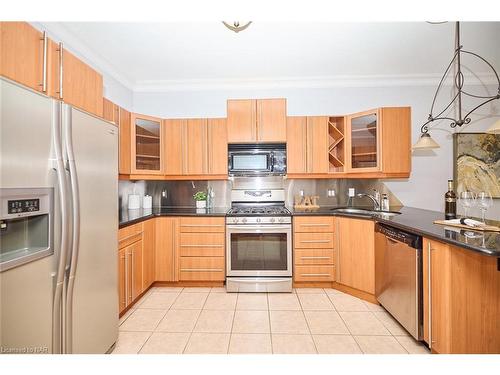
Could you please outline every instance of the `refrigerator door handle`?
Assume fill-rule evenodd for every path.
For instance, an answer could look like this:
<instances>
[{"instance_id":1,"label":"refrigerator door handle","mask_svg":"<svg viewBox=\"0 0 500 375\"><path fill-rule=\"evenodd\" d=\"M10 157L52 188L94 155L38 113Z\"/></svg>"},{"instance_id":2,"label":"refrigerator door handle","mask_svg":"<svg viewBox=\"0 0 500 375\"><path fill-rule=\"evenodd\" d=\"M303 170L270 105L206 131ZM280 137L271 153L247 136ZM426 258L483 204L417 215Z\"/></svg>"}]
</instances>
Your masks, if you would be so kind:
<instances>
[{"instance_id":1,"label":"refrigerator door handle","mask_svg":"<svg viewBox=\"0 0 500 375\"><path fill-rule=\"evenodd\" d=\"M68 242L67 205L67 191L62 145L60 125L62 120L62 114L61 103L57 101L53 101L52 129L52 133L55 156L55 166L57 177L57 186L59 193L61 225L60 238L60 246L53 300L52 325L52 333L53 353L59 353L63 352L62 343L62 330L63 332L62 321L63 288L65 278Z\"/></svg>"},{"instance_id":2,"label":"refrigerator door handle","mask_svg":"<svg viewBox=\"0 0 500 375\"><path fill-rule=\"evenodd\" d=\"M66 353L72 353L72 328L74 284L78 261L80 234L80 200L78 179L74 155L72 135L72 107L65 106L63 121L63 126L65 137L65 143L66 153L68 160L68 166L70 181L70 189L72 212L72 238L70 252L70 261L66 302Z\"/></svg>"}]
</instances>

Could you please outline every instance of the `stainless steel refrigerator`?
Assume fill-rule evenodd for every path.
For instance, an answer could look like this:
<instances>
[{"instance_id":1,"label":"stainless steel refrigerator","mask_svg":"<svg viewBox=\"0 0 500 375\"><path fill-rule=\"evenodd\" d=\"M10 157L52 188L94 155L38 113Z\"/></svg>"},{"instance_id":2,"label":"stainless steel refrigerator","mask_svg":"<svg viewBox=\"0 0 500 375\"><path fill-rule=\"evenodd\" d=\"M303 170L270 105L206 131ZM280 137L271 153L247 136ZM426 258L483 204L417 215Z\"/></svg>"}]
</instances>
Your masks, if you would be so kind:
<instances>
[{"instance_id":1,"label":"stainless steel refrigerator","mask_svg":"<svg viewBox=\"0 0 500 375\"><path fill-rule=\"evenodd\" d=\"M117 247L118 201L118 129L101 119L0 77L0 331L0 352L8 353L105 353L111 350L118 337L118 260Z\"/></svg>"}]
</instances>

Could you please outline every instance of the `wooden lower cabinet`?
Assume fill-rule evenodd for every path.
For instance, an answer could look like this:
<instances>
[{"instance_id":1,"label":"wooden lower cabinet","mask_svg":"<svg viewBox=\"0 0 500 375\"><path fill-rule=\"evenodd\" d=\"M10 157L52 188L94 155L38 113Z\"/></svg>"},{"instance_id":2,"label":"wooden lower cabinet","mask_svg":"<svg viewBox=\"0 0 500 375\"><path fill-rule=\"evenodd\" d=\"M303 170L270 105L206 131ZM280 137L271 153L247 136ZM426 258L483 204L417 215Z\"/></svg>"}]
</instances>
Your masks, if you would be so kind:
<instances>
[{"instance_id":1,"label":"wooden lower cabinet","mask_svg":"<svg viewBox=\"0 0 500 375\"><path fill-rule=\"evenodd\" d=\"M424 321L424 339L429 345L433 352L444 354L483 353L500 353L500 323L498 318L500 314L500 273L496 258L486 256L464 249L432 240L424 239L423 251Z\"/></svg>"},{"instance_id":2,"label":"wooden lower cabinet","mask_svg":"<svg viewBox=\"0 0 500 375\"><path fill-rule=\"evenodd\" d=\"M178 225L179 219L175 217L158 217L153 220L156 220L155 237L155 281L174 282L179 280L178 271L178 252L177 248L178 244Z\"/></svg>"},{"instance_id":3,"label":"wooden lower cabinet","mask_svg":"<svg viewBox=\"0 0 500 375\"><path fill-rule=\"evenodd\" d=\"M335 217L336 224L335 233L336 239L337 265L336 279L337 283L374 295L375 291L375 251L374 222L370 220L357 219L342 217Z\"/></svg>"},{"instance_id":4,"label":"wooden lower cabinet","mask_svg":"<svg viewBox=\"0 0 500 375\"><path fill-rule=\"evenodd\" d=\"M334 217L304 216L302 217L294 217L293 221L294 243L294 282L332 282L335 280L334 267L335 262L334 253Z\"/></svg>"},{"instance_id":5,"label":"wooden lower cabinet","mask_svg":"<svg viewBox=\"0 0 500 375\"><path fill-rule=\"evenodd\" d=\"M128 268L127 270L128 264L126 250L126 248L122 248L124 249L119 250L119 267L118 271L119 279L118 286L119 284L119 309L120 313L125 310L128 304L128 289L127 291L128 285L127 272L129 272Z\"/></svg>"},{"instance_id":6,"label":"wooden lower cabinet","mask_svg":"<svg viewBox=\"0 0 500 375\"><path fill-rule=\"evenodd\" d=\"M143 224L143 252L142 256L143 278L143 282L142 289L145 290L151 286L155 280L155 249L156 219L148 219Z\"/></svg>"},{"instance_id":7,"label":"wooden lower cabinet","mask_svg":"<svg viewBox=\"0 0 500 375\"><path fill-rule=\"evenodd\" d=\"M127 308L143 291L142 251L143 243L142 239L140 239L120 249L118 254L119 258L119 308L120 312Z\"/></svg>"}]
</instances>

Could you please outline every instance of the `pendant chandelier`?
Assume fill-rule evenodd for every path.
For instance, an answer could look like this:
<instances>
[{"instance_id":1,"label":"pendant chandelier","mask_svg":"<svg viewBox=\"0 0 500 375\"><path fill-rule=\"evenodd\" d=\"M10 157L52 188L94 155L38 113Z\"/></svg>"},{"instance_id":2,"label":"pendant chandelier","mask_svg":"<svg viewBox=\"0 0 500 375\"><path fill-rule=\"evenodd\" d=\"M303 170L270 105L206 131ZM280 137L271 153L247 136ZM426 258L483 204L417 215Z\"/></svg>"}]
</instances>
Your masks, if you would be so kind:
<instances>
[{"instance_id":1,"label":"pendant chandelier","mask_svg":"<svg viewBox=\"0 0 500 375\"><path fill-rule=\"evenodd\" d=\"M479 108L492 101L500 98L500 80L498 75L493 66L482 57L475 53L464 50L460 42L460 23L456 21L456 38L454 55L443 75L434 95L428 119L421 127L421 136L417 143L413 146L413 149L431 149L440 147L432 138L429 133L429 124L435 121L442 120L450 120L450 128L460 127L471 122L470 115ZM464 76L462 72L461 59L463 55L467 55L472 56L487 64L493 72L498 82L498 89L496 95L490 96L484 96L472 94L464 90ZM438 114L434 115L434 111L437 97L441 89L448 74L454 66L456 70L453 79L455 94L453 98ZM483 100L471 110L464 114L462 110L462 96L464 95ZM455 103L458 107L458 118L450 117L444 113ZM500 133L500 121L498 121L486 132L493 133Z\"/></svg>"}]
</instances>

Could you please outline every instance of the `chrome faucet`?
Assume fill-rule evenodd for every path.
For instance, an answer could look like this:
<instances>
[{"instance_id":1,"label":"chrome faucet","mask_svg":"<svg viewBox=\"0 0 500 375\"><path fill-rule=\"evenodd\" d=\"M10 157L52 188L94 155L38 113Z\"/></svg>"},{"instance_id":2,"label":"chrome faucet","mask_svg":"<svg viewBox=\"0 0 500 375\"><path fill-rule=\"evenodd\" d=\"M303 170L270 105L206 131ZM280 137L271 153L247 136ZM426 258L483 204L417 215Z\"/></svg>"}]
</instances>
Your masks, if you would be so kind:
<instances>
[{"instance_id":1,"label":"chrome faucet","mask_svg":"<svg viewBox=\"0 0 500 375\"><path fill-rule=\"evenodd\" d=\"M366 197L372 200L374 206L374 210L379 211L380 209L380 195L378 191L374 189L374 193L373 195L365 193L360 193L355 196L360 197Z\"/></svg>"}]
</instances>

